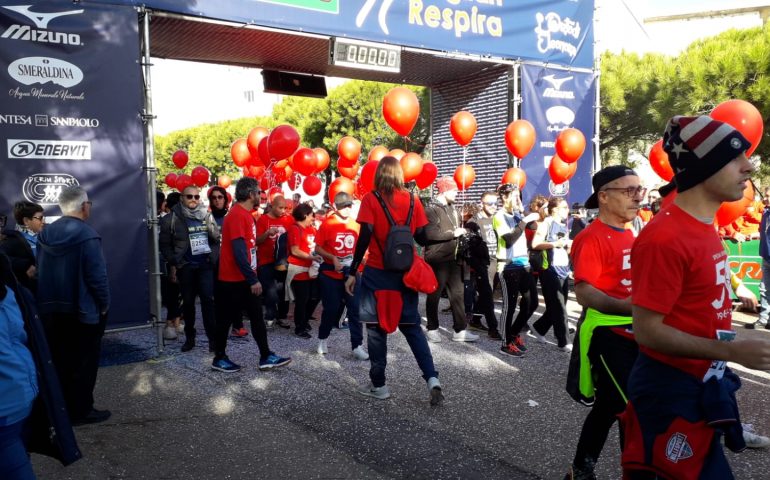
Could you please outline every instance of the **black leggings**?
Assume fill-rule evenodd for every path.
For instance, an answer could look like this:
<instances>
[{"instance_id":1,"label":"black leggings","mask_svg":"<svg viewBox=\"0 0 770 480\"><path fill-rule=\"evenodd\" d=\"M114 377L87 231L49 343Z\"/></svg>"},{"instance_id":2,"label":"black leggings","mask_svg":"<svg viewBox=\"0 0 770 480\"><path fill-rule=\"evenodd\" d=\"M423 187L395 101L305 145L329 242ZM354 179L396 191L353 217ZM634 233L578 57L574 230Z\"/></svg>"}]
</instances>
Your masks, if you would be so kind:
<instances>
[{"instance_id":1,"label":"black leggings","mask_svg":"<svg viewBox=\"0 0 770 480\"><path fill-rule=\"evenodd\" d=\"M530 296L531 274L526 268L516 268L504 270L500 276L500 281L503 294L503 307L501 317L501 322L504 330L500 332L503 339L503 344L511 343L516 335L524 328L532 313L530 305L531 300ZM521 296L519 307L519 311L514 324L513 317L515 308L518 296Z\"/></svg>"},{"instance_id":2,"label":"black leggings","mask_svg":"<svg viewBox=\"0 0 770 480\"><path fill-rule=\"evenodd\" d=\"M295 303L294 315L295 333L299 334L308 329L310 317L320 301L318 279L302 280L292 279L291 286L294 295Z\"/></svg>"},{"instance_id":3,"label":"black leggings","mask_svg":"<svg viewBox=\"0 0 770 480\"><path fill-rule=\"evenodd\" d=\"M539 320L533 323L533 327L540 335L545 335L552 326L559 347L563 347L569 343L567 336L567 321L566 302L568 297L569 285L569 277L560 278L551 267L539 273L542 291L546 306L545 311Z\"/></svg>"}]
</instances>

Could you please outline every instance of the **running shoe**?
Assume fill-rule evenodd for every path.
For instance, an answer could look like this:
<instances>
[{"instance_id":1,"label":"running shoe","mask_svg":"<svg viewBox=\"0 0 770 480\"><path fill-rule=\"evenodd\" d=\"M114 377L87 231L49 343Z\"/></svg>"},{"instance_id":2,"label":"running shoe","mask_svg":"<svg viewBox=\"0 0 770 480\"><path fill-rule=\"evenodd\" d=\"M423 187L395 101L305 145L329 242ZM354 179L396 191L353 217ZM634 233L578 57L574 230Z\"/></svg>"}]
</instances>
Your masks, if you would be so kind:
<instances>
[{"instance_id":1,"label":"running shoe","mask_svg":"<svg viewBox=\"0 0 770 480\"><path fill-rule=\"evenodd\" d=\"M525 354L515 345L516 344L512 342L500 348L500 353L506 355L517 357L521 357Z\"/></svg>"},{"instance_id":2,"label":"running shoe","mask_svg":"<svg viewBox=\"0 0 770 480\"><path fill-rule=\"evenodd\" d=\"M239 371L242 367L232 362L228 357L224 357L213 361L211 366L212 370L228 373L233 373Z\"/></svg>"},{"instance_id":3,"label":"running shoe","mask_svg":"<svg viewBox=\"0 0 770 480\"><path fill-rule=\"evenodd\" d=\"M263 371L283 366L288 364L291 362L291 358L281 357L273 353L270 353L267 358L259 361L259 369Z\"/></svg>"},{"instance_id":4,"label":"running shoe","mask_svg":"<svg viewBox=\"0 0 770 480\"><path fill-rule=\"evenodd\" d=\"M231 336L239 338L243 338L248 336L249 332L243 327L237 329L233 328L231 332Z\"/></svg>"},{"instance_id":5,"label":"running shoe","mask_svg":"<svg viewBox=\"0 0 770 480\"><path fill-rule=\"evenodd\" d=\"M386 384L380 387L374 387L371 383L368 386L358 391L359 394L382 400L388 399L391 395L389 388Z\"/></svg>"},{"instance_id":6,"label":"running shoe","mask_svg":"<svg viewBox=\"0 0 770 480\"><path fill-rule=\"evenodd\" d=\"M514 337L513 342L518 349L522 352L526 352L527 348L525 343L521 335L518 335Z\"/></svg>"}]
</instances>

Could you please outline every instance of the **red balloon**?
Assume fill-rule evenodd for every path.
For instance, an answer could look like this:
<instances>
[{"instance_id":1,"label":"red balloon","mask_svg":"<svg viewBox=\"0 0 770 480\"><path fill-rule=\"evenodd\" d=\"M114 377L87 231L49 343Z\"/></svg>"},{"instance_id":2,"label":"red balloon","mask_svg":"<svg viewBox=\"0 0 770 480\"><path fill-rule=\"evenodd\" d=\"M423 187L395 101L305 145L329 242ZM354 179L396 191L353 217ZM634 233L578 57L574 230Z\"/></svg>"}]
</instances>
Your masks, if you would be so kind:
<instances>
[{"instance_id":1,"label":"red balloon","mask_svg":"<svg viewBox=\"0 0 770 480\"><path fill-rule=\"evenodd\" d=\"M410 152L404 155L400 160L400 164L403 172L404 182L408 182L417 178L422 171L424 160L416 153Z\"/></svg>"},{"instance_id":2,"label":"red balloon","mask_svg":"<svg viewBox=\"0 0 770 480\"><path fill-rule=\"evenodd\" d=\"M574 176L577 168L577 162L569 163L564 162L558 155L554 155L549 165L549 175L554 184L562 184Z\"/></svg>"},{"instance_id":3,"label":"red balloon","mask_svg":"<svg viewBox=\"0 0 770 480\"><path fill-rule=\"evenodd\" d=\"M519 190L523 190L527 180L526 173L520 168L514 167L506 170L501 180L501 184L505 184L507 183L514 184L518 186Z\"/></svg>"},{"instance_id":4,"label":"red balloon","mask_svg":"<svg viewBox=\"0 0 770 480\"><path fill-rule=\"evenodd\" d=\"M266 174L260 181L260 189L264 191L268 190L270 186L270 180Z\"/></svg>"},{"instance_id":5,"label":"red balloon","mask_svg":"<svg viewBox=\"0 0 770 480\"><path fill-rule=\"evenodd\" d=\"M252 129L249 133L247 137L247 145L251 154L252 158L258 158L258 148L260 143L263 138L267 138L269 135L269 131L264 127L259 126Z\"/></svg>"},{"instance_id":6,"label":"red balloon","mask_svg":"<svg viewBox=\"0 0 770 480\"><path fill-rule=\"evenodd\" d=\"M196 166L191 173L191 177L194 184L199 187L202 187L208 183L210 176L209 170L202 166Z\"/></svg>"},{"instance_id":7,"label":"red balloon","mask_svg":"<svg viewBox=\"0 0 770 480\"><path fill-rule=\"evenodd\" d=\"M301 139L299 134L295 128L289 125L280 125L274 129L269 135L267 145L269 154L271 160L280 160L285 159L293 155L295 151L299 148Z\"/></svg>"},{"instance_id":8,"label":"red balloon","mask_svg":"<svg viewBox=\"0 0 770 480\"><path fill-rule=\"evenodd\" d=\"M183 150L178 150L172 155L172 160L176 167L181 169L187 165L189 158L187 152Z\"/></svg>"},{"instance_id":9,"label":"red balloon","mask_svg":"<svg viewBox=\"0 0 770 480\"><path fill-rule=\"evenodd\" d=\"M218 177L217 182L218 186L222 187L223 188L227 188L232 184L232 180L230 176L223 174Z\"/></svg>"},{"instance_id":10,"label":"red balloon","mask_svg":"<svg viewBox=\"0 0 770 480\"><path fill-rule=\"evenodd\" d=\"M510 123L506 129L505 134L505 144L510 153L516 157L521 158L525 157L531 150L535 144L536 136L535 130L531 123L526 120L520 119Z\"/></svg>"},{"instance_id":11,"label":"red balloon","mask_svg":"<svg viewBox=\"0 0 770 480\"><path fill-rule=\"evenodd\" d=\"M293 167L295 170L303 175L308 176L313 175L317 170L318 159L315 152L308 148L301 148L293 155Z\"/></svg>"},{"instance_id":12,"label":"red balloon","mask_svg":"<svg viewBox=\"0 0 770 480\"><path fill-rule=\"evenodd\" d=\"M733 99L721 103L711 112L710 116L714 119L727 123L739 131L752 145L746 153L747 157L751 155L757 147L761 140L763 132L763 120L761 114L754 105L743 100Z\"/></svg>"},{"instance_id":13,"label":"red balloon","mask_svg":"<svg viewBox=\"0 0 770 480\"><path fill-rule=\"evenodd\" d=\"M275 186L273 187L264 189L267 193L267 198L269 202L272 202L275 198L277 196L283 196L283 191L281 187Z\"/></svg>"},{"instance_id":14,"label":"red balloon","mask_svg":"<svg viewBox=\"0 0 770 480\"><path fill-rule=\"evenodd\" d=\"M319 147L313 149L317 159L316 166L316 172L313 173L319 173L327 169L330 163L330 158L328 152L324 149Z\"/></svg>"},{"instance_id":15,"label":"red balloon","mask_svg":"<svg viewBox=\"0 0 770 480\"><path fill-rule=\"evenodd\" d=\"M355 185L351 179L344 177L339 177L330 184L328 191L329 199L330 202L333 202L335 197L337 193L341 192L345 192L352 196L355 191Z\"/></svg>"},{"instance_id":16,"label":"red balloon","mask_svg":"<svg viewBox=\"0 0 770 480\"><path fill-rule=\"evenodd\" d=\"M381 145L378 145L371 149L368 154L367 160L371 162L372 161L378 161L389 154L389 152L387 148Z\"/></svg>"},{"instance_id":17,"label":"red balloon","mask_svg":"<svg viewBox=\"0 0 770 480\"><path fill-rule=\"evenodd\" d=\"M318 177L314 176L308 176L304 181L302 185L303 189L306 194L310 196L314 196L321 192L322 186L322 182Z\"/></svg>"},{"instance_id":18,"label":"red balloon","mask_svg":"<svg viewBox=\"0 0 770 480\"><path fill-rule=\"evenodd\" d=\"M474 183L475 179L475 172L472 166L465 164L457 167L454 174L454 179L456 183L459 190L465 190L470 187Z\"/></svg>"},{"instance_id":19,"label":"red balloon","mask_svg":"<svg viewBox=\"0 0 770 480\"><path fill-rule=\"evenodd\" d=\"M338 161L338 165L341 164L345 167L350 167L359 160L361 149L361 145L358 140L350 136L345 136L339 141L337 149L339 157Z\"/></svg>"},{"instance_id":20,"label":"red balloon","mask_svg":"<svg viewBox=\"0 0 770 480\"><path fill-rule=\"evenodd\" d=\"M405 87L395 87L386 93L383 99L382 113L385 120L392 129L402 136L407 136L412 131L418 120L420 108L419 101L415 93Z\"/></svg>"},{"instance_id":21,"label":"red balloon","mask_svg":"<svg viewBox=\"0 0 770 480\"><path fill-rule=\"evenodd\" d=\"M415 180L418 188L423 189L428 188L435 180L438 174L437 168L435 164L431 162L425 161L421 172Z\"/></svg>"},{"instance_id":22,"label":"red balloon","mask_svg":"<svg viewBox=\"0 0 770 480\"><path fill-rule=\"evenodd\" d=\"M240 138L235 140L231 146L231 156L235 165L239 167L243 167L249 163L251 158L251 155L248 148L247 141L245 138Z\"/></svg>"},{"instance_id":23,"label":"red balloon","mask_svg":"<svg viewBox=\"0 0 770 480\"><path fill-rule=\"evenodd\" d=\"M461 146L466 146L471 142L477 131L477 125L475 117L470 112L464 111L460 111L453 116L450 122L450 133L457 143Z\"/></svg>"},{"instance_id":24,"label":"red balloon","mask_svg":"<svg viewBox=\"0 0 770 480\"><path fill-rule=\"evenodd\" d=\"M360 178L358 184L363 193L368 193L374 189L374 181L376 170L379 164L379 160L371 160L365 164L361 170Z\"/></svg>"},{"instance_id":25,"label":"red balloon","mask_svg":"<svg viewBox=\"0 0 770 480\"><path fill-rule=\"evenodd\" d=\"M189 187L194 185L193 180L190 176L185 174L182 174L177 177L176 188L179 192L183 192L185 188Z\"/></svg>"},{"instance_id":26,"label":"red balloon","mask_svg":"<svg viewBox=\"0 0 770 480\"><path fill-rule=\"evenodd\" d=\"M290 190L297 190L302 184L303 179L301 174L295 172L291 176L291 177L288 182Z\"/></svg>"},{"instance_id":27,"label":"red balloon","mask_svg":"<svg viewBox=\"0 0 770 480\"><path fill-rule=\"evenodd\" d=\"M279 184L285 182L292 176L293 170L288 164L288 161L287 163L282 171L275 172L275 183Z\"/></svg>"},{"instance_id":28,"label":"red balloon","mask_svg":"<svg viewBox=\"0 0 770 480\"><path fill-rule=\"evenodd\" d=\"M165 176L164 181L168 187L172 188L172 189L176 187L177 177L178 177L176 173L170 172L172 173L169 173Z\"/></svg>"},{"instance_id":29,"label":"red balloon","mask_svg":"<svg viewBox=\"0 0 770 480\"><path fill-rule=\"evenodd\" d=\"M244 174L253 178L258 179L262 178L265 173L266 169L265 167L260 165L261 166L249 166L244 170Z\"/></svg>"},{"instance_id":30,"label":"red balloon","mask_svg":"<svg viewBox=\"0 0 770 480\"><path fill-rule=\"evenodd\" d=\"M665 181L670 181L675 176L672 168L670 165L668 155L663 149L663 140L660 140L652 146L649 156L649 162L654 172Z\"/></svg>"},{"instance_id":31,"label":"red balloon","mask_svg":"<svg viewBox=\"0 0 770 480\"><path fill-rule=\"evenodd\" d=\"M353 166L348 167L344 167L338 164L338 170L342 176L352 179L356 176L361 165L357 162L352 165Z\"/></svg>"},{"instance_id":32,"label":"red balloon","mask_svg":"<svg viewBox=\"0 0 770 480\"><path fill-rule=\"evenodd\" d=\"M252 159L252 164L260 164L267 167L272 163L269 151L268 150L268 143L269 141L267 137L264 137L260 142L258 146L258 156Z\"/></svg>"},{"instance_id":33,"label":"red balloon","mask_svg":"<svg viewBox=\"0 0 770 480\"><path fill-rule=\"evenodd\" d=\"M556 153L563 162L568 163L574 163L581 157L585 149L586 143L585 136L579 130L572 128L567 128L558 135L555 145Z\"/></svg>"},{"instance_id":34,"label":"red balloon","mask_svg":"<svg viewBox=\"0 0 770 480\"><path fill-rule=\"evenodd\" d=\"M389 156L391 156L395 158L400 161L402 157L406 154L406 152L400 149L394 149L389 152Z\"/></svg>"},{"instance_id":35,"label":"red balloon","mask_svg":"<svg viewBox=\"0 0 770 480\"><path fill-rule=\"evenodd\" d=\"M716 214L716 223L721 227L729 225L743 215L752 203L754 199L754 192L753 185L749 183L749 185L745 188L743 198L732 202L723 202L718 210Z\"/></svg>"}]
</instances>

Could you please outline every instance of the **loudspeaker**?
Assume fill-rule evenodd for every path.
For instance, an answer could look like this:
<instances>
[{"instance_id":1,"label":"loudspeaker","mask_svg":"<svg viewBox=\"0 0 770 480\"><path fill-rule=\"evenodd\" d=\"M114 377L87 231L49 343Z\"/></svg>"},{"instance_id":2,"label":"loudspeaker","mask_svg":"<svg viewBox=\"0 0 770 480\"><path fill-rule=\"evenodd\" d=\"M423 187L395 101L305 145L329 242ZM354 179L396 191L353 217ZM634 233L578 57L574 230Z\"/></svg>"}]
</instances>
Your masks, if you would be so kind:
<instances>
[{"instance_id":1,"label":"loudspeaker","mask_svg":"<svg viewBox=\"0 0 770 480\"><path fill-rule=\"evenodd\" d=\"M327 91L325 83L325 77L315 76L278 71L262 70L264 88L264 92L281 94L322 98L327 97Z\"/></svg>"}]
</instances>

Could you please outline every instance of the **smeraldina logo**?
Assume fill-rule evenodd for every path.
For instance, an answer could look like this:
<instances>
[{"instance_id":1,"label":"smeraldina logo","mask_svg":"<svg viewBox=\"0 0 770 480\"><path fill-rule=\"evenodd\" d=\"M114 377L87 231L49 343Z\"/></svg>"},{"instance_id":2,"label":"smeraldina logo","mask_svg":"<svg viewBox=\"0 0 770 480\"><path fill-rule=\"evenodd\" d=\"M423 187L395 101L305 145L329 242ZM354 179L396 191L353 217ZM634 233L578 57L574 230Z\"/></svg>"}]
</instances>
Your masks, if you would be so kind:
<instances>
[{"instance_id":1,"label":"smeraldina logo","mask_svg":"<svg viewBox=\"0 0 770 480\"><path fill-rule=\"evenodd\" d=\"M30 41L35 42L56 44L75 45L82 45L80 35L74 33L56 32L47 30L49 22L59 17L83 13L83 9L60 12L55 12L43 13L31 11L32 5L20 5L18 6L5 6L1 7L24 17L33 22L37 29L33 28L29 25L11 24L0 36L0 38L14 40Z\"/></svg>"},{"instance_id":2,"label":"smeraldina logo","mask_svg":"<svg viewBox=\"0 0 770 480\"><path fill-rule=\"evenodd\" d=\"M72 87L80 83L83 79L83 73L77 66L65 61L48 57L27 57L18 59L11 63L8 68L9 75L17 81L25 85L54 83L66 88Z\"/></svg>"},{"instance_id":3,"label":"smeraldina logo","mask_svg":"<svg viewBox=\"0 0 770 480\"><path fill-rule=\"evenodd\" d=\"M59 196L63 188L80 185L79 181L72 175L60 173L39 173L28 176L22 185L22 191L24 198L31 202L43 205L54 205L58 203Z\"/></svg>"}]
</instances>

